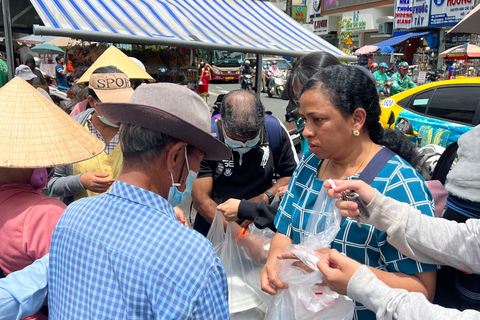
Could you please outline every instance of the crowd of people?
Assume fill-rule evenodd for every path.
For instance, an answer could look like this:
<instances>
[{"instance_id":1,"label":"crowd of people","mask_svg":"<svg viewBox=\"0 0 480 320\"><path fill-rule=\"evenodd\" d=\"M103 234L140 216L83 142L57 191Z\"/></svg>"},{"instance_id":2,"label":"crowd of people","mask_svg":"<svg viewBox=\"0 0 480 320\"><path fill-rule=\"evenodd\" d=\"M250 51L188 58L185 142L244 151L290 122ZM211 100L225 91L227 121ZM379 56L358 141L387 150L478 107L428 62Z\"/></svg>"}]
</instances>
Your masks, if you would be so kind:
<instances>
[{"instance_id":1,"label":"crowd of people","mask_svg":"<svg viewBox=\"0 0 480 320\"><path fill-rule=\"evenodd\" d=\"M345 191L354 190L368 207L369 217L359 216L358 204L340 199L336 204L344 218L331 248L319 251L318 267L324 276L324 284L355 301L354 319L476 319L480 314L474 303L449 310L433 303L438 269L444 264L472 273L478 273L478 200L479 178L469 169L479 150L471 145L478 144L479 126L459 138L458 164L449 172L447 213L467 217L457 222L433 217L435 202L421 175L414 169L420 160L416 149L401 133L383 128L380 122L379 94L385 81L383 66L373 75L365 68L343 65L331 54L316 51L301 58L294 65L287 87L288 97L306 123L303 134L310 148L299 160L286 129L278 119L267 114L257 94L241 89L226 94L221 102L220 115L214 121L205 101L196 93L180 85L164 83L135 84L116 62L89 70L88 91L80 109L70 117L31 85L37 75L31 57L24 57L25 65L17 68L17 76L0 89L0 138L4 143L0 151L0 268L8 276L0 281L0 319L66 319L138 318L143 319L229 319L228 282L223 266L206 237L217 209L224 214L224 224L235 220L241 229L250 225L275 231L268 253L263 257L260 288L273 296L289 286L278 278L278 260L297 258L286 250L302 241L321 189L327 187L330 198L339 199ZM178 206L191 194L197 216L191 229ZM247 252L255 251L259 245L252 238L242 242ZM201 66L201 79L207 86L210 79L209 65ZM398 85L409 82L400 65ZM60 58L55 72L61 76L65 69ZM273 201L277 193L282 197L280 202Z\"/></svg>"}]
</instances>

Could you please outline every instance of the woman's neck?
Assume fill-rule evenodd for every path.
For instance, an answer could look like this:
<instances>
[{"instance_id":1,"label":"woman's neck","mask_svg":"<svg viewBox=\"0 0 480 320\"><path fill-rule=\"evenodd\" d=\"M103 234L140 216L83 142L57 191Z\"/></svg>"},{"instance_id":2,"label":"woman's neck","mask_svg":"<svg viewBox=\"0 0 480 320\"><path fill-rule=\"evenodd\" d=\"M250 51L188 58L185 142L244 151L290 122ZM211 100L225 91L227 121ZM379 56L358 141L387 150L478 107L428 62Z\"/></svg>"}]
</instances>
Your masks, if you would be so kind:
<instances>
[{"instance_id":1,"label":"woman's neck","mask_svg":"<svg viewBox=\"0 0 480 320\"><path fill-rule=\"evenodd\" d=\"M381 147L375 144L369 139L364 139L363 141L358 143L346 156L338 158L326 159L322 162L317 175L318 178L325 180L330 178L335 179L344 179L352 176L362 171L373 157L381 148Z\"/></svg>"}]
</instances>

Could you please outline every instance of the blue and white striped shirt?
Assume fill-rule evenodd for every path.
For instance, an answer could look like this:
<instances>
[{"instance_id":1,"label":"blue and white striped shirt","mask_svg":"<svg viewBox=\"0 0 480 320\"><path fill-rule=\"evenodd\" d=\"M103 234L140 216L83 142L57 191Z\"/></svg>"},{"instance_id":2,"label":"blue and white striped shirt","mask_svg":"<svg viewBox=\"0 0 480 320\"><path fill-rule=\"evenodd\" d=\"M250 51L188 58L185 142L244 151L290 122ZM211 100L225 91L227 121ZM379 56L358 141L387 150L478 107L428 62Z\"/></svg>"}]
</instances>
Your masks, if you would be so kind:
<instances>
[{"instance_id":1,"label":"blue and white striped shirt","mask_svg":"<svg viewBox=\"0 0 480 320\"><path fill-rule=\"evenodd\" d=\"M66 210L54 230L50 251L49 290L49 307L50 319L229 319L227 279L224 270L210 243L201 235L177 222L172 206L164 199L155 193L121 182L116 181L106 194L94 197L83 198L71 204Z\"/></svg>"},{"instance_id":2,"label":"blue and white striped shirt","mask_svg":"<svg viewBox=\"0 0 480 320\"><path fill-rule=\"evenodd\" d=\"M405 256L387 242L387 233L363 223L359 229L356 220L346 219L332 244L332 248L361 263L388 272L400 272L406 274L412 274L435 270L437 266L417 262ZM314 153L307 152L297 167L289 184L288 189L281 203L274 222L277 230L291 238L295 244L299 243L301 238L300 234L305 230L310 216L313 212L313 208L324 181L316 178L319 165L321 160L315 157ZM399 156L393 156L381 170L370 185L383 194L399 201L408 203L428 216L433 216L433 198L424 181L414 169ZM354 320L375 319L375 314L360 304L356 302ZM359 173L348 179L358 179Z\"/></svg>"}]
</instances>

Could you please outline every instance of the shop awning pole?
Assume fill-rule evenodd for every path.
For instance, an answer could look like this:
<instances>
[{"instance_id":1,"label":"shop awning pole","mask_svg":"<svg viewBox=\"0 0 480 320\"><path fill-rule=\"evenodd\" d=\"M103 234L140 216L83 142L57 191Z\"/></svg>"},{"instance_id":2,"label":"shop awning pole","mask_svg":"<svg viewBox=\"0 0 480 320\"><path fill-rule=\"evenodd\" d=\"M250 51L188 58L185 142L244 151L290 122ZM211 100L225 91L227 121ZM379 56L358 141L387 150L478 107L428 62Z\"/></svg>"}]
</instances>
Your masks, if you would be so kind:
<instances>
[{"instance_id":1,"label":"shop awning pole","mask_svg":"<svg viewBox=\"0 0 480 320\"><path fill-rule=\"evenodd\" d=\"M174 46L179 47L218 50L225 50L233 52L256 53L271 55L298 57L303 56L311 52L281 50L250 47L236 45L232 45L209 43L198 41L183 41L169 38L165 38L137 36L122 34L116 34L104 32L97 32L77 30L51 28L37 25L33 25L33 30L35 35L43 35L60 36L100 42L126 43L131 44L156 45ZM358 59L354 56L340 55L336 57L341 61L354 62Z\"/></svg>"},{"instance_id":2,"label":"shop awning pole","mask_svg":"<svg viewBox=\"0 0 480 320\"><path fill-rule=\"evenodd\" d=\"M3 21L4 27L5 42L6 52L7 65L8 69L8 79L11 80L14 75L15 61L13 47L13 41L11 24L10 5L10 0L2 0Z\"/></svg>"},{"instance_id":3,"label":"shop awning pole","mask_svg":"<svg viewBox=\"0 0 480 320\"><path fill-rule=\"evenodd\" d=\"M255 74L256 72L255 79L255 90L257 95L259 96L263 89L262 74L262 72L264 72L262 60L263 60L263 56L261 54L257 54L256 57L256 67Z\"/></svg>"}]
</instances>

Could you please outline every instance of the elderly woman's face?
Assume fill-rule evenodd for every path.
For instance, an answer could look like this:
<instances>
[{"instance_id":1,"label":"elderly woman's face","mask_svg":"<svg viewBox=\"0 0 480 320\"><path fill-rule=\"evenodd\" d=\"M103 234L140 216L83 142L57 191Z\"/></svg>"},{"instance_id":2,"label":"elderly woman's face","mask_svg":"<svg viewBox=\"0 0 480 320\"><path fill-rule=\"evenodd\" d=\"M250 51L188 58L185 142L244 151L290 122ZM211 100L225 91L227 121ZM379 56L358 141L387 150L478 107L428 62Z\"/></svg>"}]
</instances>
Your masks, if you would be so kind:
<instances>
[{"instance_id":1,"label":"elderly woman's face","mask_svg":"<svg viewBox=\"0 0 480 320\"><path fill-rule=\"evenodd\" d=\"M312 89L303 93L300 98L300 116L305 119L305 128L302 135L307 139L310 152L314 153L317 158L322 159L341 159L348 155L353 138L353 119L350 117L344 118L338 109L332 105L327 96L317 89Z\"/></svg>"}]
</instances>

